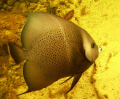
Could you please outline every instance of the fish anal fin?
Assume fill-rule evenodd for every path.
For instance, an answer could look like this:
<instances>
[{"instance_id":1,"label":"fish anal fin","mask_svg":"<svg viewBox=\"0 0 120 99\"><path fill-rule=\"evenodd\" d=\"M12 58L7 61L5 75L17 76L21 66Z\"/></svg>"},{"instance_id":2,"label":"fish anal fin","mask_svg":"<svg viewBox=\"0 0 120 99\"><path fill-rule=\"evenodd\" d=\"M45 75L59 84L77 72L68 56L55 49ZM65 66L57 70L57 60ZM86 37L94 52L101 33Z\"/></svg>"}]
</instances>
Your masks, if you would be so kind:
<instances>
[{"instance_id":1,"label":"fish anal fin","mask_svg":"<svg viewBox=\"0 0 120 99\"><path fill-rule=\"evenodd\" d=\"M74 77L71 87L67 92L67 93L70 92L77 83L79 80L82 74L76 74Z\"/></svg>"},{"instance_id":2,"label":"fish anal fin","mask_svg":"<svg viewBox=\"0 0 120 99\"><path fill-rule=\"evenodd\" d=\"M23 61L24 59L24 51L20 48L12 43L8 43L8 49L12 57L17 64Z\"/></svg>"},{"instance_id":3,"label":"fish anal fin","mask_svg":"<svg viewBox=\"0 0 120 99\"><path fill-rule=\"evenodd\" d=\"M40 65L36 64L36 62L34 61L27 60L24 65L23 68L23 73L25 81L28 86L28 90L24 93L26 93L34 91L39 90L48 86L57 80L59 79L54 78L50 78L49 75L45 75L44 69L41 68Z\"/></svg>"},{"instance_id":4,"label":"fish anal fin","mask_svg":"<svg viewBox=\"0 0 120 99\"><path fill-rule=\"evenodd\" d=\"M61 84L65 83L66 82L74 76L71 76L63 82Z\"/></svg>"}]
</instances>

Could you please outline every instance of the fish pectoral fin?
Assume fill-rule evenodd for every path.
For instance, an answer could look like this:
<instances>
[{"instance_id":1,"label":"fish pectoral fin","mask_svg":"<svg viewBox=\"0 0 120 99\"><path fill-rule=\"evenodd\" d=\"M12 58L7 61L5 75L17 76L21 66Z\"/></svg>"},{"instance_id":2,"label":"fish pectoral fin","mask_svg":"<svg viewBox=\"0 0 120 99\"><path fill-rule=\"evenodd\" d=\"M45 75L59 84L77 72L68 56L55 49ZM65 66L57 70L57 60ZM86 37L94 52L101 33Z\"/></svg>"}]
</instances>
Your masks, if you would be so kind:
<instances>
[{"instance_id":1,"label":"fish pectoral fin","mask_svg":"<svg viewBox=\"0 0 120 99\"><path fill-rule=\"evenodd\" d=\"M72 76L70 77L63 82L60 84L62 84L66 82L74 76Z\"/></svg>"},{"instance_id":2,"label":"fish pectoral fin","mask_svg":"<svg viewBox=\"0 0 120 99\"><path fill-rule=\"evenodd\" d=\"M73 60L74 65L79 66L84 60L84 58L80 52L81 51L79 51L76 49L74 49L74 53Z\"/></svg>"},{"instance_id":3,"label":"fish pectoral fin","mask_svg":"<svg viewBox=\"0 0 120 99\"><path fill-rule=\"evenodd\" d=\"M74 75L74 77L71 87L67 92L67 93L70 92L77 83L79 80L82 74L78 74Z\"/></svg>"}]
</instances>

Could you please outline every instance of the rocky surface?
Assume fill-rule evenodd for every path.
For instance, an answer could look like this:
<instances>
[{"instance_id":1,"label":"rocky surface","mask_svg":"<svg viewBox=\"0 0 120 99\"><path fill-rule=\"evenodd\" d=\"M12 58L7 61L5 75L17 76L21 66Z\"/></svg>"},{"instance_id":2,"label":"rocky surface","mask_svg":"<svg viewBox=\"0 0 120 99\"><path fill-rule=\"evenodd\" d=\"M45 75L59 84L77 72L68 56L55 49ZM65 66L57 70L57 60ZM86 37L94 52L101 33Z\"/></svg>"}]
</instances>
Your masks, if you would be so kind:
<instances>
[{"instance_id":1,"label":"rocky surface","mask_svg":"<svg viewBox=\"0 0 120 99\"><path fill-rule=\"evenodd\" d=\"M38 4L36 3L40 0L6 0L6 2L4 1L0 1L0 8L1 12L29 12L28 9L29 11L29 7L33 9L32 10L36 8ZM35 3L35 4L34 5L34 3ZM36 5L36 6L35 7L35 5Z\"/></svg>"},{"instance_id":2,"label":"rocky surface","mask_svg":"<svg viewBox=\"0 0 120 99\"><path fill-rule=\"evenodd\" d=\"M114 1L112 0L107 1L103 0L91 0L87 1L83 0L70 0L66 1L62 0L39 0L41 1L35 0L1 0L0 3L0 99L120 99L120 89L119 91L120 86L119 81L120 83L120 68L119 64L120 54L120 43L119 45L120 39L120 13L119 14L120 5L119 0ZM74 22L77 25L83 28L88 31L98 45L102 47L102 51L96 61L96 65L92 65L82 76L78 83L70 93L66 94L64 93L70 88L71 82L72 84L72 79L63 84L59 84L68 78L61 79L44 89L29 93L18 96L17 95L27 90L27 86L25 83L22 72L24 62L16 65L13 60L8 53L6 45L9 42L13 42L21 47L20 36L21 31L24 24L28 17L24 15L14 14L10 13L23 12L47 12L55 14L59 16L64 17L70 10L74 10L74 14L70 21Z\"/></svg>"},{"instance_id":3,"label":"rocky surface","mask_svg":"<svg viewBox=\"0 0 120 99\"><path fill-rule=\"evenodd\" d=\"M0 99L17 99L15 92L15 91L20 85L24 83L24 80L21 79L23 79L22 74L22 68L20 68L20 65L15 65L14 61L13 61L9 55L7 49L8 51L6 44L9 42L16 42L17 45L21 46L20 39L20 35L21 29L23 25L25 22L26 21L24 16L14 15L9 14L11 13L0 13ZM20 19L20 21L16 21L19 19Z\"/></svg>"}]
</instances>

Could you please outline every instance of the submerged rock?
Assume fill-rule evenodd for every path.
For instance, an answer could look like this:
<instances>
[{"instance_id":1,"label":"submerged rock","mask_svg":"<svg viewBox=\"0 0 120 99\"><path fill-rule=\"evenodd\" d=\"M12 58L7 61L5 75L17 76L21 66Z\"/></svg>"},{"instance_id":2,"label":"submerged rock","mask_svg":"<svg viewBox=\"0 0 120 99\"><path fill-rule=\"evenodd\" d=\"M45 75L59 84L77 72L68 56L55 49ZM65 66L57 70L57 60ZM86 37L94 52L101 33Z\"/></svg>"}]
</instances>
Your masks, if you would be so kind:
<instances>
[{"instance_id":1,"label":"submerged rock","mask_svg":"<svg viewBox=\"0 0 120 99\"><path fill-rule=\"evenodd\" d=\"M6 3L4 4L3 5L3 9L7 9L8 5Z\"/></svg>"},{"instance_id":2,"label":"submerged rock","mask_svg":"<svg viewBox=\"0 0 120 99\"><path fill-rule=\"evenodd\" d=\"M12 5L17 1L15 0L7 0L7 4L11 6Z\"/></svg>"},{"instance_id":3,"label":"submerged rock","mask_svg":"<svg viewBox=\"0 0 120 99\"><path fill-rule=\"evenodd\" d=\"M8 6L7 9L7 11L11 12L13 7L12 6Z\"/></svg>"},{"instance_id":4,"label":"submerged rock","mask_svg":"<svg viewBox=\"0 0 120 99\"><path fill-rule=\"evenodd\" d=\"M25 0L19 0L19 2L22 2L20 3L27 1Z\"/></svg>"},{"instance_id":5,"label":"submerged rock","mask_svg":"<svg viewBox=\"0 0 120 99\"><path fill-rule=\"evenodd\" d=\"M3 2L0 1L0 10L2 8Z\"/></svg>"},{"instance_id":6,"label":"submerged rock","mask_svg":"<svg viewBox=\"0 0 120 99\"><path fill-rule=\"evenodd\" d=\"M28 0L29 2L34 3L38 2L40 0Z\"/></svg>"},{"instance_id":7,"label":"submerged rock","mask_svg":"<svg viewBox=\"0 0 120 99\"><path fill-rule=\"evenodd\" d=\"M29 5L28 10L34 10L37 6L37 4L35 3L30 3L30 7Z\"/></svg>"},{"instance_id":8,"label":"submerged rock","mask_svg":"<svg viewBox=\"0 0 120 99\"><path fill-rule=\"evenodd\" d=\"M4 2L6 2L6 0L0 0L0 10L3 6Z\"/></svg>"}]
</instances>

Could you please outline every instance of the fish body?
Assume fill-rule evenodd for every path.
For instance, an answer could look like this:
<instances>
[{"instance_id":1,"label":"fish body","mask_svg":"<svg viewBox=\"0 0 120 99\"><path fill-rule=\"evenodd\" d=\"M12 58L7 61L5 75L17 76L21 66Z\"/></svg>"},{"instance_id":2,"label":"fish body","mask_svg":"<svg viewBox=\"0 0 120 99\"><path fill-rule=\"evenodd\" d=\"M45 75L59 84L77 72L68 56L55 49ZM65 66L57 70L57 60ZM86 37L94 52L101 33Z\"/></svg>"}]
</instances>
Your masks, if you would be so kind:
<instances>
[{"instance_id":1,"label":"fish body","mask_svg":"<svg viewBox=\"0 0 120 99\"><path fill-rule=\"evenodd\" d=\"M75 86L84 71L88 69L94 62L98 56L100 47L98 47L90 35L83 29L79 27L73 23L65 19L51 14L45 13L25 13L28 15L28 19L25 24L21 33L21 40L23 48L24 49L21 49L17 46L13 44L9 43L8 45L9 45L10 52L12 56L16 63L20 63L21 61L26 60L26 61L23 67L23 73L25 81L28 86L28 90L25 93L41 89L46 87L61 78L71 76L71 78L74 77L74 78L73 82L69 91Z\"/></svg>"}]
</instances>

